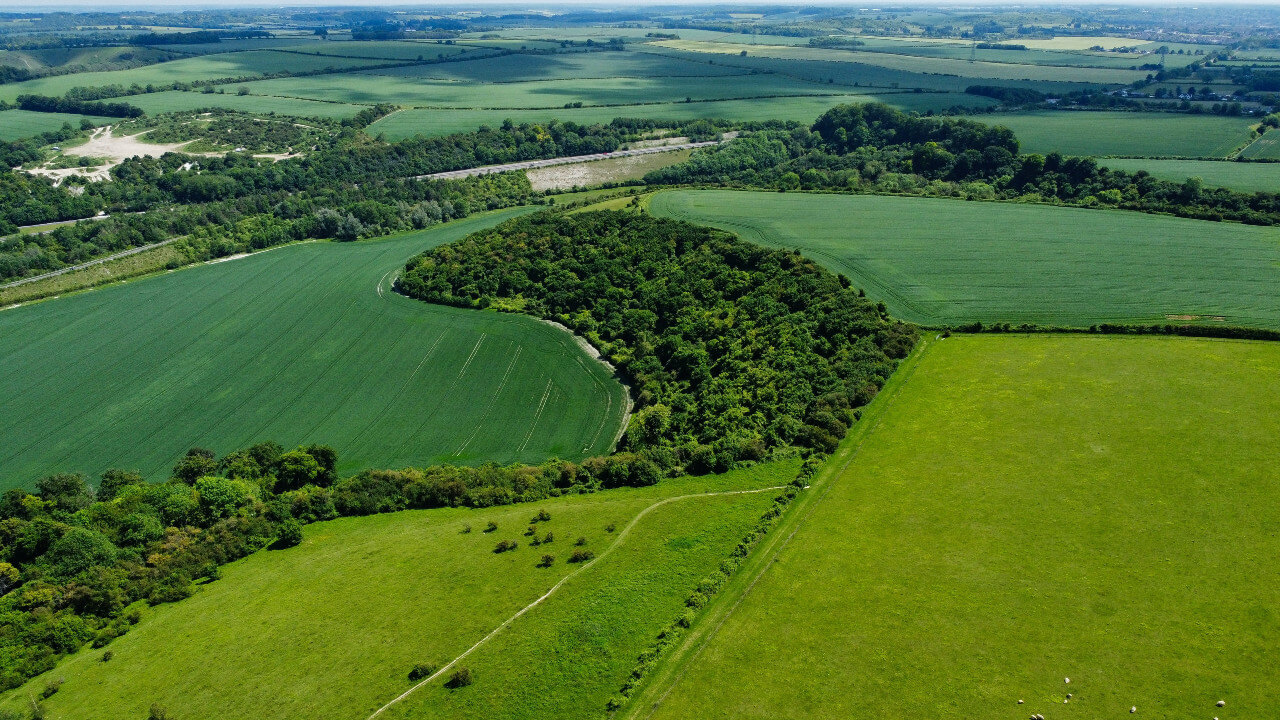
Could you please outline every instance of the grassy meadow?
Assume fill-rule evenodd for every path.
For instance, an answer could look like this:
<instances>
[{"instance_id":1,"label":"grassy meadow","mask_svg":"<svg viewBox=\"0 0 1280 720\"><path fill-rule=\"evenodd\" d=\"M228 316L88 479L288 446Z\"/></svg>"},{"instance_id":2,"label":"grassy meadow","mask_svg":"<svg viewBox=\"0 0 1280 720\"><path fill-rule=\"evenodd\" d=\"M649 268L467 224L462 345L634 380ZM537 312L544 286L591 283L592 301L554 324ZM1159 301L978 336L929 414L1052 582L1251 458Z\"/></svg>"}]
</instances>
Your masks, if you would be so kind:
<instances>
[{"instance_id":1,"label":"grassy meadow","mask_svg":"<svg viewBox=\"0 0 1280 720\"><path fill-rule=\"evenodd\" d=\"M61 129L65 123L78 129L82 120L87 119L97 125L108 124L114 119L74 114L34 112L20 109L0 110L0 140L10 141Z\"/></svg>"},{"instance_id":2,"label":"grassy meadow","mask_svg":"<svg viewBox=\"0 0 1280 720\"><path fill-rule=\"evenodd\" d=\"M474 685L452 692L435 680L381 717L596 718L658 632L684 611L684 599L732 550L777 495L777 491L681 499L658 507L644 516L611 553L604 555L639 513L662 499L701 493L759 489L788 483L799 465L792 460L716 476L671 480L645 489L624 489L484 510L452 509L413 511L320 523L307 527L303 544L290 550L262 552L223 568L222 579L203 587L192 599L152 609L130 633L111 643L112 660L101 662L102 650L84 649L47 675L67 679L59 692L46 703L51 717L92 717L103 720L144 718L153 702L184 720L287 720L303 717L361 720L413 685L406 676L415 663L446 664L579 567L566 562L580 536L600 558L462 662L474 674ZM554 542L531 548L523 532L539 509L548 511L552 519L538 524L539 537L552 532ZM23 707L27 691L21 687L0 700L0 707ZM517 540L520 548L500 555L492 552L498 540ZM557 558L550 568L536 567L543 553ZM495 532L482 532L490 520L498 525ZM36 678L28 687L41 688L46 678Z\"/></svg>"},{"instance_id":3,"label":"grassy meadow","mask_svg":"<svg viewBox=\"0 0 1280 720\"><path fill-rule=\"evenodd\" d=\"M653 213L729 229L750 241L776 247L795 248L848 277L872 297L885 302L893 316L925 324L959 324L974 321L1086 326L1107 322L1183 322L1187 320L1280 328L1280 303L1272 290L1280 281L1280 235L1273 229L1124 212L945 199L707 190L659 192L649 203Z\"/></svg>"},{"instance_id":4,"label":"grassy meadow","mask_svg":"<svg viewBox=\"0 0 1280 720\"><path fill-rule=\"evenodd\" d=\"M0 431L8 438L0 455L0 476L4 487L27 486L54 469L97 475L107 468L135 468L151 478L165 477L175 460L194 445L222 453L270 438L284 445L321 441L340 449L340 470L413 464L539 461L554 455L569 459L609 452L625 409L625 392L604 366L590 359L567 333L527 317L432 306L399 296L392 289L392 277L414 253L491 225L519 210L453 222L432 230L359 243L304 243L0 311L0 361L6 369L0 384Z\"/></svg>"},{"instance_id":5,"label":"grassy meadow","mask_svg":"<svg viewBox=\"0 0 1280 720\"><path fill-rule=\"evenodd\" d=\"M1280 344L1232 341L1084 336L953 336L930 347L891 399L866 418L812 483L817 499L776 554L762 560L766 570L744 595L724 594L707 611L722 618L670 664L619 718L844 718L865 716L994 719L1123 717L1188 718L1264 717L1280 700L1268 658L1280 639L1279 590L1269 581L1280 544L1280 479L1270 450L1280 427Z\"/></svg>"},{"instance_id":6,"label":"grassy meadow","mask_svg":"<svg viewBox=\"0 0 1280 720\"><path fill-rule=\"evenodd\" d=\"M1175 181L1184 181L1191 177L1200 177L1206 186L1224 187L1246 192L1280 192L1280 163L1189 160L1176 160L1133 158L1104 159L1100 164L1110 168L1132 172L1143 170L1158 178Z\"/></svg>"},{"instance_id":7,"label":"grassy meadow","mask_svg":"<svg viewBox=\"0 0 1280 720\"><path fill-rule=\"evenodd\" d=\"M1061 111L1042 111L1032 113L984 115L974 118L986 124L1007 126L1017 134L1023 152L1047 153L1057 151L1065 155L1200 158L1224 158L1249 143L1251 119L1239 117L1125 112Z\"/></svg>"}]
</instances>

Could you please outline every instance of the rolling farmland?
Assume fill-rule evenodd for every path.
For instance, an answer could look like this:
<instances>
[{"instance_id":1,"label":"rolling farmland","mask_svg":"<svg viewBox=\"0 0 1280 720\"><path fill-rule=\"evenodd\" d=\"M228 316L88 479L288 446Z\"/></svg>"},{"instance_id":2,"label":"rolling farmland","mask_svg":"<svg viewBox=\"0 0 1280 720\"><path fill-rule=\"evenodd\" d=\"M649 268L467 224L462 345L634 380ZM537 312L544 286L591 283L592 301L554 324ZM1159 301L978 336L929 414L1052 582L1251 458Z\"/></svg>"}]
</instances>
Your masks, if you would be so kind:
<instances>
[{"instance_id":1,"label":"rolling farmland","mask_svg":"<svg viewBox=\"0 0 1280 720\"><path fill-rule=\"evenodd\" d=\"M0 111L0 140L15 140L61 129L64 124L70 124L75 128L79 127L82 119L87 119L97 125L111 123L113 119L107 118L59 113L32 112L18 109Z\"/></svg>"},{"instance_id":2,"label":"rolling farmland","mask_svg":"<svg viewBox=\"0 0 1280 720\"><path fill-rule=\"evenodd\" d=\"M357 244L315 243L293 246L0 312L5 373L0 392L6 411L0 425L7 438L0 467L6 487L28 485L51 467L97 474L110 467L137 468L150 478L163 477L179 455L197 444L223 452L269 438L286 445L321 441L343 448L343 470L438 462L539 461L549 456L578 458L609 451L622 418L626 394L603 366L587 357L566 333L528 318L429 306L398 296L391 289L391 276L414 253L509 217L509 213L450 223L436 230Z\"/></svg>"},{"instance_id":3,"label":"rolling farmland","mask_svg":"<svg viewBox=\"0 0 1280 720\"><path fill-rule=\"evenodd\" d=\"M1276 553L1280 482L1270 448L1280 425L1280 346L1270 343L1154 338L952 336L930 347L891 399L872 410L812 484L818 498L783 545L761 575L741 576L736 588L758 576L734 610L729 595L708 610L715 623L633 703L625 717L849 718L874 707L876 716L950 718L1068 718L1137 717L1254 717L1280 703L1266 658L1280 638L1273 608L1280 599L1274 584L1262 582Z\"/></svg>"},{"instance_id":4,"label":"rolling farmland","mask_svg":"<svg viewBox=\"0 0 1280 720\"><path fill-rule=\"evenodd\" d=\"M1065 155L1212 158L1224 158L1249 142L1251 119L1205 115L1161 114L1108 112L1073 112L1047 111L1021 114L995 114L982 116L981 122L1007 126L1017 134L1023 152L1047 153L1057 151Z\"/></svg>"},{"instance_id":5,"label":"rolling farmland","mask_svg":"<svg viewBox=\"0 0 1280 720\"><path fill-rule=\"evenodd\" d=\"M1171 160L1136 158L1105 159L1101 164L1110 168L1132 172L1143 170L1158 178L1175 181L1183 181L1192 177L1200 177L1206 186L1225 187L1246 192L1280 192L1280 163L1261 163L1193 160Z\"/></svg>"},{"instance_id":6,"label":"rolling farmland","mask_svg":"<svg viewBox=\"0 0 1280 720\"><path fill-rule=\"evenodd\" d=\"M800 250L850 278L873 298L884 301L893 316L926 324L958 324L976 321L1082 326L1108 322L1206 321L1280 328L1280 303L1269 289L1280 283L1280 243L1273 229L1161 217L1121 211L1100 211L1032 205L979 203L947 199L763 193L716 191L668 191L654 195L649 207L656 214L722 227L756 243Z\"/></svg>"},{"instance_id":7,"label":"rolling farmland","mask_svg":"<svg viewBox=\"0 0 1280 720\"><path fill-rule=\"evenodd\" d=\"M99 662L103 651L87 649L53 671L68 681L48 706L54 714L116 720L144 717L153 702L188 720L290 720L301 716L362 719L413 685L405 676L416 663L444 665L580 566L566 563L578 537L601 558L463 662L477 679L465 692L449 692L436 680L380 717L596 718L630 671L639 652L684 609L683 601L702 578L717 567L770 504L778 491L689 498L658 506L642 518L612 554L604 554L641 511L666 498L710 492L749 490L785 484L794 477L797 462L782 462L717 476L671 480L650 488L621 490L486 510L453 509L410 511L313 525L301 546L287 551L261 553L226 568L223 577L190 600L154 610L137 628L112 644L112 662ZM553 532L554 542L531 548L521 534L537 510L548 510L552 520L539 524L539 533ZM492 551L497 540L519 539L521 548L498 555ZM20 707L27 699L22 689L7 694L0 707ZM558 559L550 568L535 567L543 552ZM480 532L492 520L497 531Z\"/></svg>"}]
</instances>

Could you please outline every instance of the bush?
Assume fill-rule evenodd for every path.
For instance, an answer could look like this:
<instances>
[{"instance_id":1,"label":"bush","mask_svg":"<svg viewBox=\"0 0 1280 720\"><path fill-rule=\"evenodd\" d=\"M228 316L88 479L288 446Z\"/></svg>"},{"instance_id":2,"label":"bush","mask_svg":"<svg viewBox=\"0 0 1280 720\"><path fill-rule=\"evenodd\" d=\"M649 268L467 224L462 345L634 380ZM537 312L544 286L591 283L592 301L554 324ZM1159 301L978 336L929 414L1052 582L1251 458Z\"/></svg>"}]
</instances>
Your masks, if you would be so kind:
<instances>
[{"instance_id":1,"label":"bush","mask_svg":"<svg viewBox=\"0 0 1280 720\"><path fill-rule=\"evenodd\" d=\"M554 538L554 534L551 532L548 532L543 538L541 543L546 544L553 542Z\"/></svg>"},{"instance_id":2,"label":"bush","mask_svg":"<svg viewBox=\"0 0 1280 720\"><path fill-rule=\"evenodd\" d=\"M276 547L280 549L297 546L301 542L303 537L301 525L295 520L291 518L280 525L278 536L276 543Z\"/></svg>"},{"instance_id":3,"label":"bush","mask_svg":"<svg viewBox=\"0 0 1280 720\"><path fill-rule=\"evenodd\" d=\"M109 662L113 657L113 652L110 650L106 650L101 657L101 662Z\"/></svg>"},{"instance_id":4,"label":"bush","mask_svg":"<svg viewBox=\"0 0 1280 720\"><path fill-rule=\"evenodd\" d=\"M464 524L464 525L461 531L462 534L467 534L471 533L472 529L471 524Z\"/></svg>"},{"instance_id":5,"label":"bush","mask_svg":"<svg viewBox=\"0 0 1280 720\"><path fill-rule=\"evenodd\" d=\"M535 536L537 530L535 526L531 525L530 524L524 534L525 536L530 537Z\"/></svg>"},{"instance_id":6,"label":"bush","mask_svg":"<svg viewBox=\"0 0 1280 720\"><path fill-rule=\"evenodd\" d=\"M569 563L580 563L589 561L595 558L595 553L590 550L575 550L569 558Z\"/></svg>"},{"instance_id":7,"label":"bush","mask_svg":"<svg viewBox=\"0 0 1280 720\"><path fill-rule=\"evenodd\" d=\"M510 540L502 540L495 546L494 553L499 554L516 549L518 546L517 542Z\"/></svg>"},{"instance_id":8,"label":"bush","mask_svg":"<svg viewBox=\"0 0 1280 720\"><path fill-rule=\"evenodd\" d=\"M587 542L586 537L580 537L573 543L577 546L585 546Z\"/></svg>"},{"instance_id":9,"label":"bush","mask_svg":"<svg viewBox=\"0 0 1280 720\"><path fill-rule=\"evenodd\" d=\"M169 714L165 708L156 703L153 703L150 708L148 718L148 720L174 720Z\"/></svg>"},{"instance_id":10,"label":"bush","mask_svg":"<svg viewBox=\"0 0 1280 720\"><path fill-rule=\"evenodd\" d=\"M541 510L532 518L531 522L533 523L549 521L552 517L550 515L545 509Z\"/></svg>"},{"instance_id":11,"label":"bush","mask_svg":"<svg viewBox=\"0 0 1280 720\"><path fill-rule=\"evenodd\" d=\"M52 696L58 692L65 681L65 679L60 677L60 678L49 680L45 685L41 693L41 698L46 699Z\"/></svg>"},{"instance_id":12,"label":"bush","mask_svg":"<svg viewBox=\"0 0 1280 720\"><path fill-rule=\"evenodd\" d=\"M616 527L613 523L611 523L605 527L605 531L608 533L612 533L615 531Z\"/></svg>"},{"instance_id":13,"label":"bush","mask_svg":"<svg viewBox=\"0 0 1280 720\"><path fill-rule=\"evenodd\" d=\"M548 554L543 554L540 561L537 566L545 568L552 566L554 563L555 559L554 555Z\"/></svg>"},{"instance_id":14,"label":"bush","mask_svg":"<svg viewBox=\"0 0 1280 720\"><path fill-rule=\"evenodd\" d=\"M408 679L413 682L416 682L431 676L436 672L437 668L434 664L417 663L411 670L408 675Z\"/></svg>"},{"instance_id":15,"label":"bush","mask_svg":"<svg viewBox=\"0 0 1280 720\"><path fill-rule=\"evenodd\" d=\"M486 526L484 532L487 533L491 532L496 531L498 527L496 523L492 521L489 521Z\"/></svg>"},{"instance_id":16,"label":"bush","mask_svg":"<svg viewBox=\"0 0 1280 720\"><path fill-rule=\"evenodd\" d=\"M473 682L472 674L468 668L460 668L453 673L445 684L446 688L455 689L471 685Z\"/></svg>"}]
</instances>

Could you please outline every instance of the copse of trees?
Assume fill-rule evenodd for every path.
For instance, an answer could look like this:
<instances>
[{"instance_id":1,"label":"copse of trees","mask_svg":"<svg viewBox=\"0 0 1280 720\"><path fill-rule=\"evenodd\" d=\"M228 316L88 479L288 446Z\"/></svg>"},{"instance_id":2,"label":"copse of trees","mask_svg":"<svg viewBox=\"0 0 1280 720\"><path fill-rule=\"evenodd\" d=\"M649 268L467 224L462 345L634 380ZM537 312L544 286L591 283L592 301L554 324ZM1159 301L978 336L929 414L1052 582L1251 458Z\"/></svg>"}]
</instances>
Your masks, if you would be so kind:
<instances>
[{"instance_id":1,"label":"copse of trees","mask_svg":"<svg viewBox=\"0 0 1280 720\"><path fill-rule=\"evenodd\" d=\"M16 97L19 108L34 112L79 114L126 118L141 117L144 113L142 109L126 103L116 102L112 103L69 99L29 94Z\"/></svg>"},{"instance_id":2,"label":"copse of trees","mask_svg":"<svg viewBox=\"0 0 1280 720\"><path fill-rule=\"evenodd\" d=\"M621 445L628 453L605 460L619 463L618 473L639 473L628 485L653 473L720 471L794 447L830 452L854 420L854 409L870 400L916 341L916 328L896 322L841 278L794 252L764 249L719 231L682 222L622 212L599 212L576 215L543 214L518 218L411 259L397 287L406 294L427 301L467 307L515 309L564 324L596 345L631 383L636 407Z\"/></svg>"}]
</instances>

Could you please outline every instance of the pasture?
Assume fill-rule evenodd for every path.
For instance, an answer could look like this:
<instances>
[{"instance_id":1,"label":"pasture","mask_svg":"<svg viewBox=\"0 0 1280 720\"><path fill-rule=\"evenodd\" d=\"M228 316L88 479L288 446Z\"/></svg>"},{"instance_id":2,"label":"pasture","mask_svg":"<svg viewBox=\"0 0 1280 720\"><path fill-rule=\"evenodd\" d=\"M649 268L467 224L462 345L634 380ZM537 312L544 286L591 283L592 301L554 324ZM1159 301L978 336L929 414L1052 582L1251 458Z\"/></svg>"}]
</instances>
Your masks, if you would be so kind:
<instances>
[{"instance_id":1,"label":"pasture","mask_svg":"<svg viewBox=\"0 0 1280 720\"><path fill-rule=\"evenodd\" d=\"M189 111L214 107L259 114L271 113L300 117L316 117L341 119L353 116L366 106L360 105L264 95L237 95L240 85L226 85L224 93L208 93L184 91L167 91L126 97L124 101L141 108L148 114Z\"/></svg>"},{"instance_id":2,"label":"pasture","mask_svg":"<svg viewBox=\"0 0 1280 720\"><path fill-rule=\"evenodd\" d=\"M868 415L812 483L813 510L776 531L790 540L762 561L764 575L740 575L731 590L759 577L742 597L727 593L709 607L708 618L723 618L662 671L620 718L846 718L859 716L1017 719L1039 712L1050 718L1139 717L1173 718L1266 716L1280 701L1268 656L1280 641L1279 590L1268 578L1280 545L1280 478L1272 452L1280 420L1280 344L1232 341L1084 336L955 336L933 343L893 396Z\"/></svg>"},{"instance_id":3,"label":"pasture","mask_svg":"<svg viewBox=\"0 0 1280 720\"><path fill-rule=\"evenodd\" d=\"M78 129L82 120L87 119L97 125L107 124L113 122L112 118L79 115L75 114L34 112L18 109L0 111L0 140L11 141L61 129L65 123Z\"/></svg>"},{"instance_id":4,"label":"pasture","mask_svg":"<svg viewBox=\"0 0 1280 720\"><path fill-rule=\"evenodd\" d=\"M187 720L260 720L311 717L361 720L412 686L406 674L417 662L443 666L581 566L566 562L580 536L599 559L461 663L475 675L473 686L450 692L436 679L380 717L597 718L632 668L639 653L684 609L684 601L699 581L718 566L771 503L778 491L686 498L653 508L622 538L623 530L645 509L664 499L703 493L761 489L788 483L799 465L790 460L723 475L669 480L650 488L618 490L484 510L440 509L335 520L307 527L303 544L285 551L262 552L223 568L222 577L185 601L155 608L128 634L111 643L112 661L100 662L103 650L87 649L65 661L48 676L67 678L60 692L47 703L51 716L128 720L145 717L152 702ZM555 541L532 548L523 532L539 509L548 511L552 519L538 524L538 534L552 533ZM0 706L19 707L28 701L22 687L7 695ZM492 551L499 540L518 540L519 549L497 555ZM543 553L556 556L550 568L536 567ZM498 530L481 532L491 520Z\"/></svg>"},{"instance_id":5,"label":"pasture","mask_svg":"<svg viewBox=\"0 0 1280 720\"><path fill-rule=\"evenodd\" d=\"M1143 170L1158 178L1175 181L1184 181L1192 176L1201 178L1206 186L1225 187L1245 192L1280 192L1280 163L1267 163L1220 161L1144 159L1138 158L1103 159L1100 164L1110 168L1132 172Z\"/></svg>"},{"instance_id":6,"label":"pasture","mask_svg":"<svg viewBox=\"0 0 1280 720\"><path fill-rule=\"evenodd\" d=\"M54 469L97 475L109 467L137 469L150 478L165 478L172 464L191 446L205 446L222 453L270 438L287 446L319 441L340 448L343 471L414 464L540 461L552 455L572 459L609 452L625 411L626 394L604 366L588 357L569 334L528 317L432 306L399 296L392 289L393 276L414 253L501 221L516 210L449 223L433 230L358 243L305 243L196 267L0 312L0 361L6 370L0 384L0 430L7 439L0 456L2 487L27 486Z\"/></svg>"},{"instance_id":7,"label":"pasture","mask_svg":"<svg viewBox=\"0 0 1280 720\"><path fill-rule=\"evenodd\" d=\"M1272 291L1280 282L1280 236L1275 229L1124 212L1022 204L970 202L948 199L707 190L658 192L649 203L652 213L719 227L771 247L796 248L835 271L843 273L872 297L885 303L893 316L917 323L944 325L979 321L1081 326L1103 323L1162 323L1185 320L1280 328L1280 302Z\"/></svg>"},{"instance_id":8,"label":"pasture","mask_svg":"<svg viewBox=\"0 0 1280 720\"><path fill-rule=\"evenodd\" d=\"M974 119L993 125L1005 125L1016 133L1023 152L1047 153L1057 151L1065 155L1200 158L1222 158L1230 155L1249 142L1252 119L1209 115L1077 111L1042 111L1029 113L985 115Z\"/></svg>"}]
</instances>

